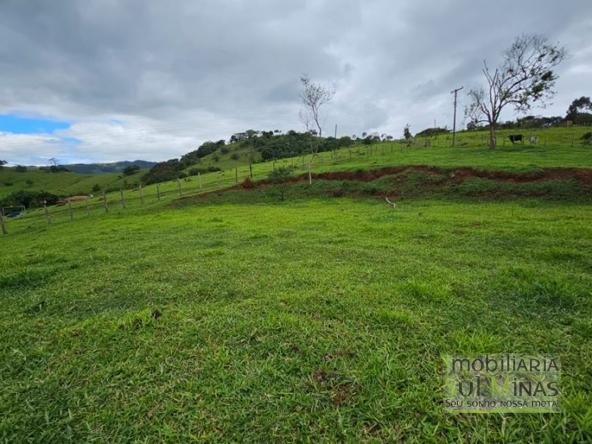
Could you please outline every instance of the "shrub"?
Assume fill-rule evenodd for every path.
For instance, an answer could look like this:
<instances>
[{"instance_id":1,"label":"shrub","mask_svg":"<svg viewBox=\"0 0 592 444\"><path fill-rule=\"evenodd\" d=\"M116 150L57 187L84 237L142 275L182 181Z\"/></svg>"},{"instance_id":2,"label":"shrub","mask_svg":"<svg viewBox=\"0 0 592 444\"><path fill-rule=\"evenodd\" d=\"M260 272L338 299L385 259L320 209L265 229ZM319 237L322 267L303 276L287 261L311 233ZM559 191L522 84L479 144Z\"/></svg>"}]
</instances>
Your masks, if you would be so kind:
<instances>
[{"instance_id":1,"label":"shrub","mask_svg":"<svg viewBox=\"0 0 592 444\"><path fill-rule=\"evenodd\" d=\"M28 208L42 207L45 200L50 205L57 203L60 198L56 195L43 191L19 191L10 194L0 201L0 206L4 207L13 206L24 206Z\"/></svg>"},{"instance_id":2,"label":"shrub","mask_svg":"<svg viewBox=\"0 0 592 444\"><path fill-rule=\"evenodd\" d=\"M26 166L18 165L14 168L15 171L20 173L27 172L27 168Z\"/></svg>"},{"instance_id":3,"label":"shrub","mask_svg":"<svg viewBox=\"0 0 592 444\"><path fill-rule=\"evenodd\" d=\"M241 187L245 189L249 189L254 188L255 184L254 183L248 175L243 181L241 184Z\"/></svg>"},{"instance_id":4,"label":"shrub","mask_svg":"<svg viewBox=\"0 0 592 444\"><path fill-rule=\"evenodd\" d=\"M592 132L586 132L581 138L584 144L589 145L591 145L592 143Z\"/></svg>"},{"instance_id":5,"label":"shrub","mask_svg":"<svg viewBox=\"0 0 592 444\"><path fill-rule=\"evenodd\" d=\"M129 176L134 174L140 170L140 167L136 165L130 165L123 169L123 171L122 171L124 176Z\"/></svg>"},{"instance_id":6,"label":"shrub","mask_svg":"<svg viewBox=\"0 0 592 444\"><path fill-rule=\"evenodd\" d=\"M191 176L195 176L199 174L204 174L210 172L215 172L222 171L222 169L218 167L212 166L210 166L206 168L192 168L188 170L188 174Z\"/></svg>"},{"instance_id":7,"label":"shrub","mask_svg":"<svg viewBox=\"0 0 592 444\"><path fill-rule=\"evenodd\" d=\"M416 137L424 137L435 136L441 134L446 134L450 132L450 130L443 128L436 127L434 128L428 128L421 131L416 134Z\"/></svg>"},{"instance_id":8,"label":"shrub","mask_svg":"<svg viewBox=\"0 0 592 444\"><path fill-rule=\"evenodd\" d=\"M233 160L239 160L240 157L238 153L234 153L229 157Z\"/></svg>"},{"instance_id":9,"label":"shrub","mask_svg":"<svg viewBox=\"0 0 592 444\"><path fill-rule=\"evenodd\" d=\"M286 178L288 178L291 174L293 169L289 166L283 166L273 170L273 171L269 173L268 177L272 182L277 183L284 182Z\"/></svg>"},{"instance_id":10,"label":"shrub","mask_svg":"<svg viewBox=\"0 0 592 444\"><path fill-rule=\"evenodd\" d=\"M286 179L291 175L293 168L289 166L285 167L283 166L273 170L268 176L272 183L278 184L278 187L280 195L280 200L284 201L288 183Z\"/></svg>"},{"instance_id":11,"label":"shrub","mask_svg":"<svg viewBox=\"0 0 592 444\"><path fill-rule=\"evenodd\" d=\"M98 184L94 184L92 188L92 192L97 192L101 191L101 186Z\"/></svg>"}]
</instances>

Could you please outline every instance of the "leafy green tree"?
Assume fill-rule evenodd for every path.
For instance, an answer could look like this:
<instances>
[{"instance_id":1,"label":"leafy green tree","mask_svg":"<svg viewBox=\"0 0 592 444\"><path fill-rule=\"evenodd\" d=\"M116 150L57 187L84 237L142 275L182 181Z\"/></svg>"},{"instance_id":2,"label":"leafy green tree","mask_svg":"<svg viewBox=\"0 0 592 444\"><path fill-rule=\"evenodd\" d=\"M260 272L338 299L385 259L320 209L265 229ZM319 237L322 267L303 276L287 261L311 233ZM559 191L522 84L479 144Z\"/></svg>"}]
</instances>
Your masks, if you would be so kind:
<instances>
[{"instance_id":1,"label":"leafy green tree","mask_svg":"<svg viewBox=\"0 0 592 444\"><path fill-rule=\"evenodd\" d=\"M140 170L140 167L136 165L130 165L123 169L123 171L122 171L125 176L129 176L134 174Z\"/></svg>"},{"instance_id":2,"label":"leafy green tree","mask_svg":"<svg viewBox=\"0 0 592 444\"><path fill-rule=\"evenodd\" d=\"M590 97L582 96L571 103L567 111L566 116L566 120L569 120L576 124L587 124L592 122L592 115L588 113L581 112L585 110L592 111L592 102Z\"/></svg>"}]
</instances>

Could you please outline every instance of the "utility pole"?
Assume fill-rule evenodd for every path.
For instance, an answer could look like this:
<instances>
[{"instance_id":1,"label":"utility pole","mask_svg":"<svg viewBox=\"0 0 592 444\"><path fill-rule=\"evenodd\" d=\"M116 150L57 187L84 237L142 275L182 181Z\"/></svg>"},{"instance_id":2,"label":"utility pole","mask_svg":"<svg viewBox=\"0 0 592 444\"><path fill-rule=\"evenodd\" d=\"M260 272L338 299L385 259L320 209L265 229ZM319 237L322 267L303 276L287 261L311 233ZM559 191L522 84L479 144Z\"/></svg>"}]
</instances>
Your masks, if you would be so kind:
<instances>
[{"instance_id":1,"label":"utility pole","mask_svg":"<svg viewBox=\"0 0 592 444\"><path fill-rule=\"evenodd\" d=\"M464 87L462 86L458 88L457 88L450 92L452 93L450 94L454 94L454 111L453 124L452 143L453 148L455 145L456 122L457 104L457 96L458 92L462 90Z\"/></svg>"}]
</instances>

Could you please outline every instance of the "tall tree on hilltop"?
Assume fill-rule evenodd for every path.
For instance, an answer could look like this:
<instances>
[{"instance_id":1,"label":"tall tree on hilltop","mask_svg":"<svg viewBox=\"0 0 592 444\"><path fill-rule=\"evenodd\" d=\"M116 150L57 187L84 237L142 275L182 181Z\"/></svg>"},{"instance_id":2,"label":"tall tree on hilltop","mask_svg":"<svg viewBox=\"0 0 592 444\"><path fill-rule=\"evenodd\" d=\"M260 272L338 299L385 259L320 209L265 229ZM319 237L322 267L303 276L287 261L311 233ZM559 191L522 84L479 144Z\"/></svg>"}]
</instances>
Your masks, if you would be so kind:
<instances>
[{"instance_id":1,"label":"tall tree on hilltop","mask_svg":"<svg viewBox=\"0 0 592 444\"><path fill-rule=\"evenodd\" d=\"M566 120L569 120L575 123L578 123L578 117L582 111L587 110L592 111L592 102L590 97L583 96L574 100L570 105L567 111L566 116Z\"/></svg>"},{"instance_id":2,"label":"tall tree on hilltop","mask_svg":"<svg viewBox=\"0 0 592 444\"><path fill-rule=\"evenodd\" d=\"M472 123L486 122L489 126L489 132L490 138L489 145L492 149L496 147L496 141L495 132L497 123L503 109L512 104L517 112L524 112L528 110L536 103L542 105L554 95L553 89L557 77L553 70L565 58L566 52L564 48L549 43L545 37L534 35L524 35L516 38L512 46L503 53L503 63L492 71L484 60L482 70L487 84L486 88L471 89L468 94L471 101L465 112Z\"/></svg>"},{"instance_id":3,"label":"tall tree on hilltop","mask_svg":"<svg viewBox=\"0 0 592 444\"><path fill-rule=\"evenodd\" d=\"M300 78L303 88L300 95L301 101L305 108L304 114L301 111L300 118L307 126L307 131L311 119L316 127L318 136L322 138L321 115L321 108L332 100L335 93L334 90L329 89L317 83L312 82L306 75Z\"/></svg>"}]
</instances>

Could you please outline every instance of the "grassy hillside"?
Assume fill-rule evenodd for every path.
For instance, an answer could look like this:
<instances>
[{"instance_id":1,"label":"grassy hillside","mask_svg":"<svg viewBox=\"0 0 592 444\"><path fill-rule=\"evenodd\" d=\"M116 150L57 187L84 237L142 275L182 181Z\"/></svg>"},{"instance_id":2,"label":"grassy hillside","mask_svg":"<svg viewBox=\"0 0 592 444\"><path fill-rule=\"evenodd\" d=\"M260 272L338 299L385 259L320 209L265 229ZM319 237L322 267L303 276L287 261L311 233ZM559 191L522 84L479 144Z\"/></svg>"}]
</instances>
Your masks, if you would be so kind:
<instances>
[{"instance_id":1,"label":"grassy hillside","mask_svg":"<svg viewBox=\"0 0 592 444\"><path fill-rule=\"evenodd\" d=\"M114 173L90 174L83 174L71 172L51 172L36 170L32 170L25 172L17 172L12 168L2 168L0 171L0 198L17 191L23 190L36 191L46 191L57 195L64 196L90 193L92 189L95 185L99 185L103 189L118 189L123 186L125 180L129 184L138 183L141 176L146 170L137 173L131 176L122 177L122 174Z\"/></svg>"},{"instance_id":2,"label":"grassy hillside","mask_svg":"<svg viewBox=\"0 0 592 444\"><path fill-rule=\"evenodd\" d=\"M315 159L315 171L323 171L409 164L428 164L436 166L472 166L502 169L563 166L568 167L592 167L592 146L583 144L581 140L582 135L592 130L590 127L572 127L529 130L499 130L499 147L494 151L487 149L487 131L460 132L457 136L457 148L450 148L450 134L428 138L418 137L409 145L398 142L383 142L370 145L358 143L351 148L322 153ZM40 171L16 172L11 168L0 169L0 198L18 190L46 191L59 195L89 194L96 183L103 189L117 190L123 187L137 185L146 169L127 177L113 173L96 174L52 173ZM226 154L219 150L202 158L199 162L184 169L186 174L193 168L219 167L223 173L202 174L203 184L213 183L232 184L233 169L238 168L241 179L248 175L251 158L260 163L260 153L242 144L231 144L226 147ZM539 139L537 145L523 144L511 145L507 138L508 134L536 135ZM303 171L307 160L303 157L280 159L274 164L293 165ZM253 165L256 176L263 179L273 167L274 162L264 162ZM163 187L175 188L175 184L163 184Z\"/></svg>"},{"instance_id":3,"label":"grassy hillside","mask_svg":"<svg viewBox=\"0 0 592 444\"><path fill-rule=\"evenodd\" d=\"M592 244L592 147L551 141L542 146L501 146L494 152L482 146L408 146L393 141L323 153L313 160L313 184L306 177L308 156L254 164L252 189L238 186L250 173L248 166L125 191L107 194L107 212L101 198L50 209L51 224L40 209L7 221L8 235L0 235L0 300L0 376L4 384L0 396L0 441L208 441L569 442L592 441L592 376L588 368L592 353ZM442 408L442 355L481 355L490 353L559 356L562 365L560 414L453 414ZM293 167L292 178L276 184L266 179L271 171L281 166ZM386 194L398 204L395 210L383 200Z\"/></svg>"},{"instance_id":4,"label":"grassy hillside","mask_svg":"<svg viewBox=\"0 0 592 444\"><path fill-rule=\"evenodd\" d=\"M582 136L587 133L592 131L592 127L575 126L548 128L501 130L497 131L498 145L497 151L506 151L506 148L513 148L522 152L539 153L539 150L528 148L540 148L544 149L553 148L568 152L567 148L576 148L576 151L582 153L587 162L592 154L592 146L583 143ZM260 154L248 146L237 144L227 145L228 152L224 153L219 149L215 152L204 157L198 165L202 167L217 166L224 170L248 164L250 158L260 159ZM487 147L489 134L485 129L477 131L461 131L456 134L456 147L461 148L478 149ZM432 137L417 137L404 147L415 148L440 148L447 149L451 147L452 135L448 133ZM439 151L443 158L449 159L457 165L463 159L453 151ZM523 144L512 145L508 138L509 134L522 134L526 140ZM432 159L434 152L419 155L427 159ZM523 166L527 159L520 156L517 162ZM530 135L537 138L536 144L530 144L529 139ZM367 148L359 141L356 148L363 149ZM468 157L466 165L472 165L473 158ZM392 142L398 146L404 142ZM538 164L533 158L531 164ZM584 148L590 148L587 152Z\"/></svg>"}]
</instances>

